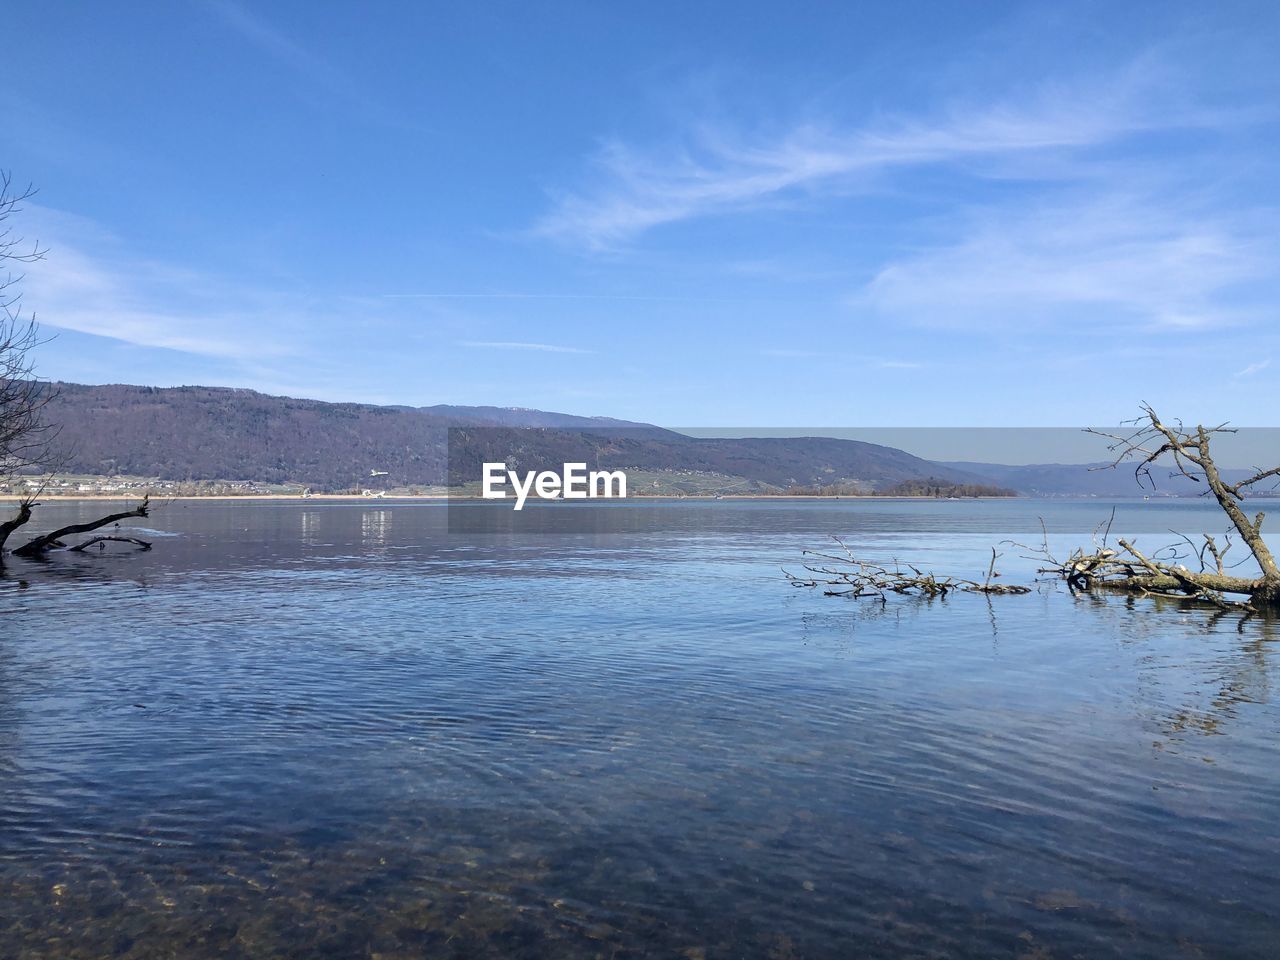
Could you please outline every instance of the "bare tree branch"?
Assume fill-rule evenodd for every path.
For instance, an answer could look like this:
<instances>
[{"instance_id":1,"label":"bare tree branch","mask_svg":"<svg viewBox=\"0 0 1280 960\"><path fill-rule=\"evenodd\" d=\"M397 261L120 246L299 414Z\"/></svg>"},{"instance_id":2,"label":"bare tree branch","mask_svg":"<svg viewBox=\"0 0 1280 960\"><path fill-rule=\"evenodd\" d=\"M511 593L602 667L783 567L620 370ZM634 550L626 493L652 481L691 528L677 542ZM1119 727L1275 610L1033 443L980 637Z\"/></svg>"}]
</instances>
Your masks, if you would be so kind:
<instances>
[{"instance_id":1,"label":"bare tree branch","mask_svg":"<svg viewBox=\"0 0 1280 960\"><path fill-rule=\"evenodd\" d=\"M135 545L145 552L153 548L151 543L137 538L118 536L95 536L84 542L73 547L69 548L69 552L82 552L92 546L97 545L102 550L107 542L129 543Z\"/></svg>"},{"instance_id":2,"label":"bare tree branch","mask_svg":"<svg viewBox=\"0 0 1280 960\"><path fill-rule=\"evenodd\" d=\"M804 568L808 576L800 576L782 571L794 587L828 587L823 591L826 596L874 597L885 603L890 593L944 598L952 591L993 594L1018 594L1030 592L1030 588L1018 585L990 583L998 575L993 567L998 556L994 549L985 582L981 582L955 577L936 577L908 564L896 564L892 567L857 558L840 538L833 538L844 551L844 556L808 551L804 554L818 560L830 561L837 565L805 563Z\"/></svg>"},{"instance_id":3,"label":"bare tree branch","mask_svg":"<svg viewBox=\"0 0 1280 960\"><path fill-rule=\"evenodd\" d=\"M63 537L91 532L108 524L138 517L147 517L149 510L149 497L145 496L139 506L131 510L106 516L97 520L85 523L69 525L35 538L13 551L14 556L31 557L38 556L51 549L66 546L61 542Z\"/></svg>"},{"instance_id":4,"label":"bare tree branch","mask_svg":"<svg viewBox=\"0 0 1280 960\"><path fill-rule=\"evenodd\" d=\"M58 431L44 419L44 408L55 397L52 388L36 378L31 353L42 341L34 317L23 315L20 285L24 274L12 272L14 265L34 263L44 259L45 250L36 243L28 245L13 233L8 223L10 217L21 210L21 203L35 193L31 187L15 189L10 174L0 171L0 479L10 479L18 470L45 464L51 459L52 445Z\"/></svg>"},{"instance_id":5,"label":"bare tree branch","mask_svg":"<svg viewBox=\"0 0 1280 960\"><path fill-rule=\"evenodd\" d=\"M1225 513L1257 563L1262 575L1252 593L1266 606L1280 605L1280 566L1260 533L1264 515L1261 511L1251 520L1240 507L1247 493L1255 484L1272 477L1280 477L1280 465L1268 468L1258 468L1253 475L1235 484L1228 484L1223 478L1212 456L1211 445L1214 434L1236 432L1224 424L1213 427L1186 428L1180 421L1164 422L1150 404L1143 404L1143 417L1135 421L1135 429L1127 434L1112 434L1099 431L1089 431L1112 440L1109 448L1115 455L1114 466L1127 460L1137 460L1136 475L1140 482L1151 479L1150 466L1164 457L1168 457L1179 474L1204 484Z\"/></svg>"}]
</instances>

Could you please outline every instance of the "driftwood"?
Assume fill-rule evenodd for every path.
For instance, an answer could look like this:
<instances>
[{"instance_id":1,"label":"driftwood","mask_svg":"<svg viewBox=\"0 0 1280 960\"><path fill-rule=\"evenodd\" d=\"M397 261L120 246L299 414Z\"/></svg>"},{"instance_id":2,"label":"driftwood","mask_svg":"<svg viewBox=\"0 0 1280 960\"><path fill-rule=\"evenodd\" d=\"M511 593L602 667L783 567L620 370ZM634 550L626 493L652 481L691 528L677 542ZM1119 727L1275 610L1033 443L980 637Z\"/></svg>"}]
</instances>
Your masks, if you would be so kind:
<instances>
[{"instance_id":1,"label":"driftwood","mask_svg":"<svg viewBox=\"0 0 1280 960\"><path fill-rule=\"evenodd\" d=\"M113 514L85 523L69 525L35 538L13 551L13 555L29 558L37 557L52 549L67 547L62 538L83 533L89 533L106 525L134 518L146 518L149 512L149 496L144 496L140 505L131 510ZM30 501L24 501L20 506L20 515L10 522L20 526L30 518L31 508L36 505Z\"/></svg>"},{"instance_id":2,"label":"driftwood","mask_svg":"<svg viewBox=\"0 0 1280 960\"><path fill-rule=\"evenodd\" d=\"M134 544L144 551L152 549L152 543L137 538L118 536L96 536L76 546L69 548L69 552L82 552L91 546L98 545L100 550L104 548L107 542L113 542Z\"/></svg>"},{"instance_id":3,"label":"driftwood","mask_svg":"<svg viewBox=\"0 0 1280 960\"><path fill-rule=\"evenodd\" d=\"M889 566L857 558L840 538L834 538L844 552L843 556L806 550L803 555L825 563L805 563L806 577L783 572L794 587L824 587L825 596L871 597L886 603L890 593L943 599L951 592L998 594L1022 594L1030 592L1030 588L1020 585L991 583L999 575L994 568L998 554L993 549L986 579L982 582L949 576L939 577L931 573L924 573L913 565L896 562Z\"/></svg>"},{"instance_id":4,"label":"driftwood","mask_svg":"<svg viewBox=\"0 0 1280 960\"><path fill-rule=\"evenodd\" d=\"M1258 610L1251 600L1259 585L1259 579L1234 576L1228 571L1248 560L1228 565L1227 556L1233 545L1228 532L1221 547L1212 535L1206 534L1198 546L1190 537L1180 536L1178 541L1145 554L1134 541L1118 538L1115 549L1109 545L1110 529L1114 520L1114 510L1106 524L1100 541L1096 532L1091 549L1077 547L1064 559L1057 558L1049 548L1047 535L1039 547L1032 548L1020 543L1010 543L1029 552L1023 555L1042 564L1036 572L1064 580L1072 590L1124 592L1202 602L1220 609ZM1245 596L1248 600L1233 600L1224 595ZM1194 571L1187 566L1189 560L1199 567Z\"/></svg>"}]
</instances>

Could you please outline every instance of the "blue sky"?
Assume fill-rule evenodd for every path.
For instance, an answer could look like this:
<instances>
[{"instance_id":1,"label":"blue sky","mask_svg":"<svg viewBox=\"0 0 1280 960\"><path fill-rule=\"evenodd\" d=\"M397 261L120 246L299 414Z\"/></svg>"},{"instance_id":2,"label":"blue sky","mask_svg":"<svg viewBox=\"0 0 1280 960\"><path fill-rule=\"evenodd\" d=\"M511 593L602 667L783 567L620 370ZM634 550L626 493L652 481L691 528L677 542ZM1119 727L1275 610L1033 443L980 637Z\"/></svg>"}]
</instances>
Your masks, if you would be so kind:
<instances>
[{"instance_id":1,"label":"blue sky","mask_svg":"<svg viewBox=\"0 0 1280 960\"><path fill-rule=\"evenodd\" d=\"M1280 153L1280 7L1269 3L778 3L219 3L29 4L10 10L0 165L41 189L15 226L50 250L26 280L27 304L56 339L41 349L41 373L72 381L232 385L323 399L528 406L681 425L1070 425L1118 421L1144 400L1188 418L1272 425L1280 373L1278 176Z\"/></svg>"}]
</instances>

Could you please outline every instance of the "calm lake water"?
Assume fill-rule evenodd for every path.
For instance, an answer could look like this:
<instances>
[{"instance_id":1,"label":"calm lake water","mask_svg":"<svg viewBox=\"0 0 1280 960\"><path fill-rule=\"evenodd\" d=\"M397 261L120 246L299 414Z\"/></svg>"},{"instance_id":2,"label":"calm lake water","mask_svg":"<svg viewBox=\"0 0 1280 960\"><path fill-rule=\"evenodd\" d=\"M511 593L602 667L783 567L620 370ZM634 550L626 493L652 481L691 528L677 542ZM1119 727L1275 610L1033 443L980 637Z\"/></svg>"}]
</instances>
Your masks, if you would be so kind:
<instances>
[{"instance_id":1,"label":"calm lake water","mask_svg":"<svg viewBox=\"0 0 1280 960\"><path fill-rule=\"evenodd\" d=\"M837 533L860 553L978 577L999 539L1040 540L1039 516L1059 546L1086 539L1113 505L1091 502L748 502L534 505L526 509L595 511L589 534L450 535L441 503L178 502L153 512L151 552L60 556L43 565L12 559L0 586L0 950L2 957L1113 957L1276 957L1280 952L1280 713L1274 694L1280 625L1147 600L1075 598L1054 584L1026 596L870 603L791 588L780 574ZM1221 531L1218 513L1203 503L1120 502L1113 530L1155 547L1170 529ZM44 528L101 512L101 505L49 504L38 511ZM1003 547L1006 578L1027 578L1033 565Z\"/></svg>"}]
</instances>

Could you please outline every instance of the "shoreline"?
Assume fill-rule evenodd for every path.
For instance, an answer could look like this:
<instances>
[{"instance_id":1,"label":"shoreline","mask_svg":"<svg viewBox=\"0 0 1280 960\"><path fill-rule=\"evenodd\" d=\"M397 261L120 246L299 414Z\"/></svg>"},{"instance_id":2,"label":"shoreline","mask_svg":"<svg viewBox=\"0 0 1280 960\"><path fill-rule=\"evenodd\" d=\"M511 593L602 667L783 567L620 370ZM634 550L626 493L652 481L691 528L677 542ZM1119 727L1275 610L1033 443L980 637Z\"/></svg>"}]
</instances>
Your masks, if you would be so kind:
<instances>
[{"instance_id":1,"label":"shoreline","mask_svg":"<svg viewBox=\"0 0 1280 960\"><path fill-rule=\"evenodd\" d=\"M173 501L276 501L310 502L315 501L383 502L390 501L471 501L482 502L485 498L478 496L454 496L446 494L390 495L383 497L368 497L356 494L314 494L308 497L290 494L203 495L153 496L154 503ZM682 496L674 495L636 496L610 499L634 502L695 500L704 501L729 500L795 500L799 501L828 500L870 501L875 500L973 500L1006 500L1029 499L1025 497L979 497L951 498L878 495L853 496L813 495L731 495L690 494ZM107 494L103 495L42 495L37 502L58 501L114 502L140 500L142 495ZM544 502L566 502L562 498ZM5 497L16 502L22 498Z\"/></svg>"},{"instance_id":2,"label":"shoreline","mask_svg":"<svg viewBox=\"0 0 1280 960\"><path fill-rule=\"evenodd\" d=\"M734 500L739 501L912 501L972 502L1032 500L1050 499L1075 501L1129 499L1140 500L1140 496L1126 497L1095 496L1089 495L1044 497L1024 495L1015 496L947 497L887 495L873 494L857 496L847 495L690 494L682 495L636 496L612 499L634 502L664 502ZM307 497L295 494L195 495L164 496L152 494L153 503L180 501L252 502L271 501L304 503L311 502L446 502L451 501L484 502L481 496L453 496L448 494L388 495L384 497L368 497L357 494L313 494ZM41 495L36 502L124 502L141 500L142 495L102 494ZM1197 497L1150 497L1151 502L1201 499ZM15 506L22 498L6 494L0 502L9 501ZM561 499L545 502L566 502Z\"/></svg>"}]
</instances>

